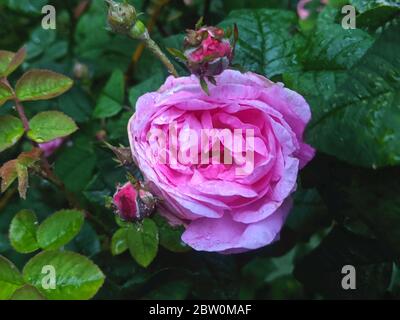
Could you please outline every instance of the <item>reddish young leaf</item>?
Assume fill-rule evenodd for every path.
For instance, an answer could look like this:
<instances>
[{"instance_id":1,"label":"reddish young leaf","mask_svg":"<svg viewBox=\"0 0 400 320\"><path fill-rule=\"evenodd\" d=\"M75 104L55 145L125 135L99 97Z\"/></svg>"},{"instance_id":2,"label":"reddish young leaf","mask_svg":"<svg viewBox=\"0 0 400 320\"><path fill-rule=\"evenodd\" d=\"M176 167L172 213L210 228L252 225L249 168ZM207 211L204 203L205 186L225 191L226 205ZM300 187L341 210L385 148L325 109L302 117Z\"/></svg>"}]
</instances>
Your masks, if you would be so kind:
<instances>
[{"instance_id":1,"label":"reddish young leaf","mask_svg":"<svg viewBox=\"0 0 400 320\"><path fill-rule=\"evenodd\" d=\"M28 169L34 166L40 159L40 157L42 152L39 148L35 148L30 151L21 153L17 159L9 161L3 165L0 169L0 176L2 180L1 187L1 192L5 192L18 177L18 187L19 193L21 198L25 199L26 193L28 186Z\"/></svg>"},{"instance_id":2,"label":"reddish young leaf","mask_svg":"<svg viewBox=\"0 0 400 320\"><path fill-rule=\"evenodd\" d=\"M18 51L14 56L9 65L6 72L6 76L10 75L13 72L22 64L26 57L26 49L27 48L23 47L18 50Z\"/></svg>"},{"instance_id":3,"label":"reddish young leaf","mask_svg":"<svg viewBox=\"0 0 400 320\"><path fill-rule=\"evenodd\" d=\"M0 50L0 78L5 77L9 66L15 55L15 53L8 51Z\"/></svg>"},{"instance_id":4,"label":"reddish young leaf","mask_svg":"<svg viewBox=\"0 0 400 320\"><path fill-rule=\"evenodd\" d=\"M16 168L18 179L18 188L19 194L22 199L26 199L26 194L28 187L29 183L28 178L29 178L28 174L28 170L26 166L20 165L22 164L17 163Z\"/></svg>"},{"instance_id":5,"label":"reddish young leaf","mask_svg":"<svg viewBox=\"0 0 400 320\"><path fill-rule=\"evenodd\" d=\"M7 162L0 168L1 188L1 192L5 192L11 185L15 180L17 177L17 173L16 166L18 162L16 159Z\"/></svg>"},{"instance_id":6,"label":"reddish young leaf","mask_svg":"<svg viewBox=\"0 0 400 320\"><path fill-rule=\"evenodd\" d=\"M18 163L24 166L29 167L30 167L40 160L40 158L43 152L40 148L35 148L30 151L21 153L18 157Z\"/></svg>"}]
</instances>

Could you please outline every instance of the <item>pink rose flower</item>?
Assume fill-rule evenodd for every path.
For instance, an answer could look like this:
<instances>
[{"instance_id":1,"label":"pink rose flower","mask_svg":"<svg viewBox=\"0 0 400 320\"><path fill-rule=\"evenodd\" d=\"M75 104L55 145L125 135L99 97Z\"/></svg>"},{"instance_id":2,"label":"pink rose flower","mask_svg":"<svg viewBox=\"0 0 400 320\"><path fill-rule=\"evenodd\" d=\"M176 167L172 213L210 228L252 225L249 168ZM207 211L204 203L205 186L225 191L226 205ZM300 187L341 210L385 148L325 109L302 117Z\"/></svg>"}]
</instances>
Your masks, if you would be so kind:
<instances>
[{"instance_id":1,"label":"pink rose flower","mask_svg":"<svg viewBox=\"0 0 400 320\"><path fill-rule=\"evenodd\" d=\"M48 142L39 144L39 148L44 151L44 156L47 157L51 156L63 143L64 142L64 138L58 138Z\"/></svg>"},{"instance_id":2,"label":"pink rose flower","mask_svg":"<svg viewBox=\"0 0 400 320\"><path fill-rule=\"evenodd\" d=\"M118 188L113 198L113 203L115 207L117 213L121 219L127 221L131 221L140 220L150 215L154 211L155 207L155 201L153 195L149 192L141 188L141 186L136 187L131 183L129 182Z\"/></svg>"},{"instance_id":3,"label":"pink rose flower","mask_svg":"<svg viewBox=\"0 0 400 320\"><path fill-rule=\"evenodd\" d=\"M163 200L159 206L159 211L173 224L182 224L186 227L181 239L196 250L235 253L260 248L276 240L291 207L291 194L295 191L298 171L314 157L314 149L303 142L303 132L311 117L309 106L302 96L259 75L249 72L243 74L237 71L226 70L216 78L218 86L210 86L210 96L202 90L196 76L175 78L169 77L164 85L156 92L146 94L138 99L135 113L127 126L133 156L153 192ZM218 142L203 139L203 134L212 131ZM232 161L225 159L225 155L232 155ZM229 140L229 132L235 138Z\"/></svg>"},{"instance_id":4,"label":"pink rose flower","mask_svg":"<svg viewBox=\"0 0 400 320\"><path fill-rule=\"evenodd\" d=\"M298 3L297 8L297 12L300 19L303 20L307 19L310 15L310 10L306 9L306 5L312 1L313 0L300 0ZM329 0L320 0L321 4L324 5L328 4ZM323 8L321 7L320 6L319 11Z\"/></svg>"}]
</instances>

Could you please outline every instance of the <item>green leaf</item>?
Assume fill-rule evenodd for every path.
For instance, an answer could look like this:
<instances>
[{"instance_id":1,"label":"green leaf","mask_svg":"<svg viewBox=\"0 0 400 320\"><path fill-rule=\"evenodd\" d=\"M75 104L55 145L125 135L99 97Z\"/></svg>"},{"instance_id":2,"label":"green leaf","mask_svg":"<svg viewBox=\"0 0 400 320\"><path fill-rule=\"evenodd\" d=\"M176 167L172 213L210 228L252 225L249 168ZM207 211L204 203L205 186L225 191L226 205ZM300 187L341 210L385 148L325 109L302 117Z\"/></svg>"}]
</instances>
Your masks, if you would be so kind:
<instances>
[{"instance_id":1,"label":"green leaf","mask_svg":"<svg viewBox=\"0 0 400 320\"><path fill-rule=\"evenodd\" d=\"M76 192L81 192L91 180L93 171L96 165L96 156L90 141L85 137L78 136L78 139L74 139L74 145L65 149L60 155L56 163L55 168L56 173L62 180L69 191Z\"/></svg>"},{"instance_id":2,"label":"green leaf","mask_svg":"<svg viewBox=\"0 0 400 320\"><path fill-rule=\"evenodd\" d=\"M122 142L122 144L127 144L129 143L128 138L126 132L127 125L129 121L132 116L132 112L124 112L106 122L107 123L107 127L106 127L108 135L109 140L118 140L118 142ZM133 94L133 90L131 90L129 94Z\"/></svg>"},{"instance_id":3,"label":"green leaf","mask_svg":"<svg viewBox=\"0 0 400 320\"><path fill-rule=\"evenodd\" d=\"M311 165L308 170L315 173L315 183L324 201L337 221L344 223L349 219L357 222L361 222L369 228L373 232L373 236L386 244L387 248L391 249L395 253L394 255L400 256L400 196L400 183L397 177L400 176L400 167L391 167L375 170L351 166L335 161L321 161L322 159L317 158L314 163L317 167Z\"/></svg>"},{"instance_id":4,"label":"green leaf","mask_svg":"<svg viewBox=\"0 0 400 320\"><path fill-rule=\"evenodd\" d=\"M158 287L154 290L147 294L144 298L146 300L182 300L186 299L190 291L191 284L186 280L179 281L169 282Z\"/></svg>"},{"instance_id":5,"label":"green leaf","mask_svg":"<svg viewBox=\"0 0 400 320\"><path fill-rule=\"evenodd\" d=\"M14 264L4 257L0 256L0 300L4 300L9 299L18 288L24 285L24 282L22 276Z\"/></svg>"},{"instance_id":6,"label":"green leaf","mask_svg":"<svg viewBox=\"0 0 400 320\"><path fill-rule=\"evenodd\" d=\"M330 234L322 241L320 245L297 264L295 268L294 274L297 279L304 284L307 289L323 294L326 298L333 299L374 299L382 297L390 283L392 268L392 262L385 247L375 240L358 236L342 228L339 227L332 230ZM352 290L344 290L341 285L344 274L342 274L342 268L346 265L350 265L355 267L356 273L356 289Z\"/></svg>"},{"instance_id":7,"label":"green leaf","mask_svg":"<svg viewBox=\"0 0 400 320\"><path fill-rule=\"evenodd\" d=\"M23 123L17 118L9 115L0 116L0 152L1 152L17 143L24 133Z\"/></svg>"},{"instance_id":8,"label":"green leaf","mask_svg":"<svg viewBox=\"0 0 400 320\"><path fill-rule=\"evenodd\" d=\"M347 70L359 61L373 44L374 40L369 34L359 29L351 30L345 30L338 24L328 23L322 21L313 35L303 53L299 54L302 65L302 70L297 72L284 74L285 84L292 89L304 95L308 101L314 101L317 106L321 97L327 100L331 98L339 86L345 82L347 75ZM338 13L338 10L333 11Z\"/></svg>"},{"instance_id":9,"label":"green leaf","mask_svg":"<svg viewBox=\"0 0 400 320\"><path fill-rule=\"evenodd\" d=\"M4 2L6 3L7 7L13 10L15 10L21 13L28 14L40 15L41 14L41 10L48 2L48 0L5 0Z\"/></svg>"},{"instance_id":10,"label":"green leaf","mask_svg":"<svg viewBox=\"0 0 400 320\"><path fill-rule=\"evenodd\" d=\"M184 40L184 33L178 34L163 38L159 43L161 49L166 51L169 56L170 54L171 62L175 67L180 76L190 76L189 72L185 65L177 60L174 55L169 52L168 48L181 48ZM161 83L156 89L164 82L167 75L165 71L165 67L161 64L159 60L151 61L154 60L154 56L148 55L141 58L141 62L137 67L136 73L139 73L140 70L147 70L145 74L151 74L153 78L158 74L162 75L163 78ZM135 76L143 82L147 82L150 78L139 74ZM144 61L142 59L145 58Z\"/></svg>"},{"instance_id":11,"label":"green leaf","mask_svg":"<svg viewBox=\"0 0 400 320\"><path fill-rule=\"evenodd\" d=\"M195 26L195 30L199 30L204 24L204 18L202 15L197 22Z\"/></svg>"},{"instance_id":12,"label":"green leaf","mask_svg":"<svg viewBox=\"0 0 400 320\"><path fill-rule=\"evenodd\" d=\"M388 21L393 19L399 14L400 10L400 3L396 0L351 0L350 3L352 5L356 8L359 13L357 17L357 27L367 27L376 28L384 25Z\"/></svg>"},{"instance_id":13,"label":"green leaf","mask_svg":"<svg viewBox=\"0 0 400 320\"><path fill-rule=\"evenodd\" d=\"M53 300L86 300L92 298L97 292L103 284L105 276L95 264L87 258L75 253L66 251L62 252L54 251L44 251L31 259L25 266L23 270L23 274L25 281L32 285L37 289L47 298ZM43 267L50 266L54 267L56 279L55 284L55 289L44 289L42 283L46 276L50 276L51 274L42 273Z\"/></svg>"},{"instance_id":14,"label":"green leaf","mask_svg":"<svg viewBox=\"0 0 400 320\"><path fill-rule=\"evenodd\" d=\"M202 78L204 77L200 78L200 84L202 88L203 91L208 95L210 95L209 91L208 84L204 78Z\"/></svg>"},{"instance_id":15,"label":"green leaf","mask_svg":"<svg viewBox=\"0 0 400 320\"><path fill-rule=\"evenodd\" d=\"M168 52L176 58L183 62L187 61L187 58L182 51L179 50L174 48L167 48Z\"/></svg>"},{"instance_id":16,"label":"green leaf","mask_svg":"<svg viewBox=\"0 0 400 320\"><path fill-rule=\"evenodd\" d=\"M144 219L142 224L138 224L128 228L128 235L127 233L129 251L138 264L146 268L153 261L157 254L158 250L158 244L159 242L157 225L150 219L146 218L148 219Z\"/></svg>"},{"instance_id":17,"label":"green leaf","mask_svg":"<svg viewBox=\"0 0 400 320\"><path fill-rule=\"evenodd\" d=\"M353 164L375 168L390 165L400 164L400 61L396 53L400 50L400 24L394 23L389 26L361 60L348 71L346 80L332 99L312 104L313 114L313 120L309 127L307 136L310 143L321 151Z\"/></svg>"},{"instance_id":18,"label":"green leaf","mask_svg":"<svg viewBox=\"0 0 400 320\"><path fill-rule=\"evenodd\" d=\"M27 210L22 210L16 214L11 222L9 232L9 236L11 244L16 251L22 253L28 253L36 251L39 247L36 238L36 234L38 226L37 218L34 212Z\"/></svg>"},{"instance_id":19,"label":"green leaf","mask_svg":"<svg viewBox=\"0 0 400 320\"><path fill-rule=\"evenodd\" d=\"M329 226L333 220L328 214L327 208L316 189L303 189L299 188L294 195L294 205L287 219L285 226L288 227L300 237L308 237L313 234L321 228L321 226Z\"/></svg>"},{"instance_id":20,"label":"green leaf","mask_svg":"<svg viewBox=\"0 0 400 320\"><path fill-rule=\"evenodd\" d=\"M80 87L74 86L69 92L63 95L59 99L59 107L61 111L72 118L79 123L83 122L87 122L91 117L92 113L92 102L89 98L87 93Z\"/></svg>"},{"instance_id":21,"label":"green leaf","mask_svg":"<svg viewBox=\"0 0 400 320\"><path fill-rule=\"evenodd\" d=\"M30 129L28 132L28 137L34 141L40 143L47 142L59 138L67 136L75 132L78 128L75 123L71 118L64 114L58 111L46 111L38 114L31 119L29 123Z\"/></svg>"},{"instance_id":22,"label":"green leaf","mask_svg":"<svg viewBox=\"0 0 400 320\"><path fill-rule=\"evenodd\" d=\"M26 285L21 288L17 289L13 295L12 294L11 300L26 300L30 301L35 300L45 300L45 297L35 288L29 285Z\"/></svg>"},{"instance_id":23,"label":"green leaf","mask_svg":"<svg viewBox=\"0 0 400 320\"><path fill-rule=\"evenodd\" d=\"M289 0L232 0L228 1L223 1L223 4L224 12L229 12L232 10L236 10L242 8L281 8L283 9L291 7L293 8L293 1Z\"/></svg>"},{"instance_id":24,"label":"green leaf","mask_svg":"<svg viewBox=\"0 0 400 320\"><path fill-rule=\"evenodd\" d=\"M128 244L127 239L128 229L126 228L121 228L116 231L113 236L111 242L111 251L114 256L117 255L121 254L127 250L128 248Z\"/></svg>"},{"instance_id":25,"label":"green leaf","mask_svg":"<svg viewBox=\"0 0 400 320\"><path fill-rule=\"evenodd\" d=\"M124 70L129 65L132 53L139 42L132 40L126 42L126 37L114 35L105 29L105 24L107 12L105 8L104 2L93 1L86 12L80 18L77 24L75 34L75 42L74 53L84 61L89 61L91 66L93 67L94 77L102 76L103 77L108 75L116 69ZM140 9L140 5L135 7ZM142 76L147 76L147 74Z\"/></svg>"},{"instance_id":26,"label":"green leaf","mask_svg":"<svg viewBox=\"0 0 400 320\"><path fill-rule=\"evenodd\" d=\"M62 210L55 213L42 222L39 227L37 231L37 239L39 246L43 249L50 250L57 249L71 241L80 231L83 225L84 221L84 215L82 212L74 210Z\"/></svg>"},{"instance_id":27,"label":"green leaf","mask_svg":"<svg viewBox=\"0 0 400 320\"><path fill-rule=\"evenodd\" d=\"M297 246L284 255L276 258L271 258L257 257L253 259L243 267L241 271L242 275L241 296L242 299L254 299L256 292L267 285L273 289L275 289L277 282L281 279L292 275L293 269L293 264L298 250ZM287 288L287 294L290 298L298 293L298 282L292 276L290 287Z\"/></svg>"},{"instance_id":28,"label":"green leaf","mask_svg":"<svg viewBox=\"0 0 400 320\"><path fill-rule=\"evenodd\" d=\"M184 228L182 226L174 227L169 224L166 219L158 214L153 218L157 225L158 226L159 234L160 245L170 251L175 252L186 252L192 249L184 243L181 239L182 233L184 232Z\"/></svg>"},{"instance_id":29,"label":"green leaf","mask_svg":"<svg viewBox=\"0 0 400 320\"><path fill-rule=\"evenodd\" d=\"M232 26L236 23L239 30L239 39L237 43L235 62L246 69L268 77L272 77L287 72L293 72L299 69L300 64L298 54L302 49L304 45L304 39L296 30L298 16L293 12L283 10L263 9L254 10L247 9L243 10L232 11L227 18L220 25L226 27Z\"/></svg>"},{"instance_id":30,"label":"green leaf","mask_svg":"<svg viewBox=\"0 0 400 320\"><path fill-rule=\"evenodd\" d=\"M101 245L99 237L94 229L88 221L86 220L81 230L77 236L66 246L66 250L73 251L84 255L88 257L96 256L101 250Z\"/></svg>"},{"instance_id":31,"label":"green leaf","mask_svg":"<svg viewBox=\"0 0 400 320\"><path fill-rule=\"evenodd\" d=\"M0 50L0 78L4 77L7 75L7 71L11 62L13 59L15 55L15 53L8 51Z\"/></svg>"},{"instance_id":32,"label":"green leaf","mask_svg":"<svg viewBox=\"0 0 400 320\"><path fill-rule=\"evenodd\" d=\"M129 99L130 103L133 108L133 110L135 110L135 106L137 102L138 98L146 93L158 90L164 81L165 79L163 73L159 72L148 78L148 79L141 82L137 84L130 88L129 93Z\"/></svg>"},{"instance_id":33,"label":"green leaf","mask_svg":"<svg viewBox=\"0 0 400 320\"><path fill-rule=\"evenodd\" d=\"M122 105L124 101L125 84L124 79L124 73L120 70L115 70L108 81L101 94L99 98L95 109L93 115L96 118L106 118L111 117L119 113L122 109Z\"/></svg>"},{"instance_id":34,"label":"green leaf","mask_svg":"<svg viewBox=\"0 0 400 320\"><path fill-rule=\"evenodd\" d=\"M57 62L54 61L64 58L68 51L68 42L57 38L57 30L48 29L44 30L41 25L35 28L30 34L30 38L26 45L28 54L27 57L28 63L32 66L38 65L40 66L47 65L45 66L53 65Z\"/></svg>"},{"instance_id":35,"label":"green leaf","mask_svg":"<svg viewBox=\"0 0 400 320\"><path fill-rule=\"evenodd\" d=\"M2 106L2 105L13 97L13 93L9 86L4 83L0 81L0 106Z\"/></svg>"},{"instance_id":36,"label":"green leaf","mask_svg":"<svg viewBox=\"0 0 400 320\"><path fill-rule=\"evenodd\" d=\"M388 7L399 8L400 10L400 3L396 0L350 0L351 4L356 7L357 11L361 13L363 13L369 10L371 10L378 7Z\"/></svg>"},{"instance_id":37,"label":"green leaf","mask_svg":"<svg viewBox=\"0 0 400 320\"><path fill-rule=\"evenodd\" d=\"M400 173L398 169L379 171L371 173L361 173L358 177L353 177L351 185L346 186L346 197L352 204L351 216L361 220L374 232L374 234L399 256L400 254L400 196L400 185L397 177Z\"/></svg>"},{"instance_id":38,"label":"green leaf","mask_svg":"<svg viewBox=\"0 0 400 320\"><path fill-rule=\"evenodd\" d=\"M28 101L45 100L53 98L58 96L62 94L71 88L73 84L73 80L61 74L56 73L48 70L42 70L34 69L36 70L31 70L24 74L19 80L16 85L16 94L19 100L24 101Z\"/></svg>"}]
</instances>

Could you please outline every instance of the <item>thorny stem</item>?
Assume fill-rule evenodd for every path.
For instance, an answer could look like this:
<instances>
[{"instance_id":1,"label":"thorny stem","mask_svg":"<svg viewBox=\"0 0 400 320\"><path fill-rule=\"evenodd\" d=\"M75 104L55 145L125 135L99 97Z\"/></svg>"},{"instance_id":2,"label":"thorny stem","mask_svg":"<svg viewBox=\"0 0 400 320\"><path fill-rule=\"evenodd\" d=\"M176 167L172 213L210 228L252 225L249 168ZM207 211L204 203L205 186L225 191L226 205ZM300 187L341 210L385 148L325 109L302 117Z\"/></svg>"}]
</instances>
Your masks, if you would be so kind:
<instances>
[{"instance_id":1,"label":"thorny stem","mask_svg":"<svg viewBox=\"0 0 400 320\"><path fill-rule=\"evenodd\" d=\"M174 66L168 58L162 51L158 45L150 38L149 32L145 25L141 21L137 19L136 11L134 7L126 3L118 3L112 0L104 0L109 4L108 23L113 32L126 35L133 39L141 40L150 51L162 62L169 72L171 74L176 77L179 76Z\"/></svg>"},{"instance_id":2,"label":"thorny stem","mask_svg":"<svg viewBox=\"0 0 400 320\"><path fill-rule=\"evenodd\" d=\"M161 0L157 1L152 11L150 19L146 26L149 34L153 31L154 26L157 24L157 20L164 6L165 6L171 1L169 0ZM139 61L144 49L146 45L142 42L136 49L132 57L132 61L129 70L132 70L137 63Z\"/></svg>"},{"instance_id":3,"label":"thorny stem","mask_svg":"<svg viewBox=\"0 0 400 320\"><path fill-rule=\"evenodd\" d=\"M55 174L51 168L51 166L47 159L44 155L41 155L41 164L42 164L40 172L41 176L47 180L51 182L63 191L66 191L63 183ZM17 97L13 89L6 78L3 79L4 83L6 83L11 90L14 96L14 100L18 114L23 124L25 132L28 132L30 129L29 125L29 121L25 113L23 106ZM67 199L73 207L76 205L76 201L74 201L71 197L67 195ZM38 143L31 141L34 147L38 147Z\"/></svg>"},{"instance_id":4,"label":"thorny stem","mask_svg":"<svg viewBox=\"0 0 400 320\"><path fill-rule=\"evenodd\" d=\"M29 131L29 122L25 114L23 107L20 102L17 98L15 98L16 108L16 109L23 124L25 132Z\"/></svg>"},{"instance_id":5,"label":"thorny stem","mask_svg":"<svg viewBox=\"0 0 400 320\"><path fill-rule=\"evenodd\" d=\"M149 50L152 51L155 56L159 58L159 59L165 66L169 72L171 74L175 77L179 77L179 76L175 68L171 62L167 57L161 50L159 46L149 37L148 39L144 40L144 43Z\"/></svg>"}]
</instances>

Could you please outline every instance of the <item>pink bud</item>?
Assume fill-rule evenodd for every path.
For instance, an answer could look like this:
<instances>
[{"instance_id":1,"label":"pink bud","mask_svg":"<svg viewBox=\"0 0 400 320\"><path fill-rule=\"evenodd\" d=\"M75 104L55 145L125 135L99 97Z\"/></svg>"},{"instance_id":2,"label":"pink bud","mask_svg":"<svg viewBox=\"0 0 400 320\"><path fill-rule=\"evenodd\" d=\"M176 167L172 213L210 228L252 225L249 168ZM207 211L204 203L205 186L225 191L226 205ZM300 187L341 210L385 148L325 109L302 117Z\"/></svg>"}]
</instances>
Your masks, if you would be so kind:
<instances>
[{"instance_id":1,"label":"pink bud","mask_svg":"<svg viewBox=\"0 0 400 320\"><path fill-rule=\"evenodd\" d=\"M39 144L39 148L44 151L44 156L47 157L51 156L63 143L64 142L64 138L59 138L55 139L45 143Z\"/></svg>"},{"instance_id":2,"label":"pink bud","mask_svg":"<svg viewBox=\"0 0 400 320\"><path fill-rule=\"evenodd\" d=\"M142 189L140 185L136 186L129 182L122 186L118 188L113 198L113 202L116 208L117 213L120 217L122 219L126 221L133 221L140 220L150 215L154 211L156 203L155 199L151 193L143 189Z\"/></svg>"},{"instance_id":3,"label":"pink bud","mask_svg":"<svg viewBox=\"0 0 400 320\"><path fill-rule=\"evenodd\" d=\"M198 30L188 30L185 39L185 50L184 54L187 59L187 64L190 71L194 74L201 77L211 77L219 74L229 67L233 59L233 47L229 39L225 35L225 31L222 29L214 27L203 27Z\"/></svg>"},{"instance_id":4,"label":"pink bud","mask_svg":"<svg viewBox=\"0 0 400 320\"><path fill-rule=\"evenodd\" d=\"M298 3L297 8L297 12L300 19L303 20L307 19L310 16L311 12L310 10L306 9L306 5L312 1L313 0L300 0ZM329 0L320 0L321 5L317 10L317 11L321 11L323 7L323 6L328 4Z\"/></svg>"},{"instance_id":5,"label":"pink bud","mask_svg":"<svg viewBox=\"0 0 400 320\"><path fill-rule=\"evenodd\" d=\"M300 19L304 20L308 18L310 14L309 9L308 11L305 7L307 3L308 4L311 0L300 0L297 6L297 11L300 18Z\"/></svg>"}]
</instances>

